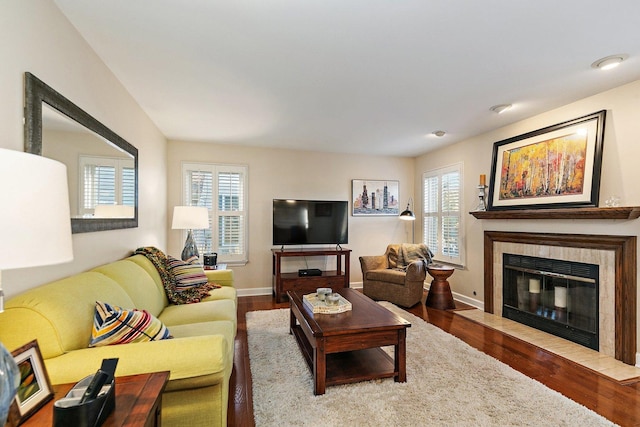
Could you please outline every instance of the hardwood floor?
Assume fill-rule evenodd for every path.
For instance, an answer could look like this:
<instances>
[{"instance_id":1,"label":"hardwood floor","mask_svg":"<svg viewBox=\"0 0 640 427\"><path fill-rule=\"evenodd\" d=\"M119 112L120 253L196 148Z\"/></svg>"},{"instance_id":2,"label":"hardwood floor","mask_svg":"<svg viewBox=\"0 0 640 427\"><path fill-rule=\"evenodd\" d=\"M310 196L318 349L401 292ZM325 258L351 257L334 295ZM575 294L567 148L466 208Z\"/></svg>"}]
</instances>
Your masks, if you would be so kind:
<instances>
[{"instance_id":1,"label":"hardwood floor","mask_svg":"<svg viewBox=\"0 0 640 427\"><path fill-rule=\"evenodd\" d=\"M450 333L476 348L598 413L621 426L640 426L640 383L623 385L599 375L588 369L517 339L454 314L450 311L444 311L425 308L423 296L422 302L407 311ZM288 303L276 303L271 296L238 297L238 330L235 345L234 371L231 375L228 426L254 426L252 407L251 378L248 355L245 314L249 311L288 308ZM554 420L549 420L551 426ZM460 309L461 304L456 303Z\"/></svg>"}]
</instances>

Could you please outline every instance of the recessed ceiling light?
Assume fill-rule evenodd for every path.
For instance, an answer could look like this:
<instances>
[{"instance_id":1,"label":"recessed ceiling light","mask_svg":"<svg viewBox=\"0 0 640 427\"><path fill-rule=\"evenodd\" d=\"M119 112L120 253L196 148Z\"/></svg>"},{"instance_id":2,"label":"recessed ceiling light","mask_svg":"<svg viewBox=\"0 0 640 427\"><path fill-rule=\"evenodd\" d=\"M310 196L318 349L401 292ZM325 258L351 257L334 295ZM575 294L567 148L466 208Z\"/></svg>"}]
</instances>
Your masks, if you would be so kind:
<instances>
[{"instance_id":1,"label":"recessed ceiling light","mask_svg":"<svg viewBox=\"0 0 640 427\"><path fill-rule=\"evenodd\" d=\"M437 130L437 131L432 132L432 134L438 137L443 137L446 133L446 132L441 130Z\"/></svg>"},{"instance_id":2,"label":"recessed ceiling light","mask_svg":"<svg viewBox=\"0 0 640 427\"><path fill-rule=\"evenodd\" d=\"M592 63L591 66L593 68L607 70L617 67L623 61L628 58L628 54L617 54L615 55L611 55L600 59Z\"/></svg>"},{"instance_id":3,"label":"recessed ceiling light","mask_svg":"<svg viewBox=\"0 0 640 427\"><path fill-rule=\"evenodd\" d=\"M498 105L495 105L490 108L490 110L498 114L500 114L512 108L512 104L502 104Z\"/></svg>"}]
</instances>

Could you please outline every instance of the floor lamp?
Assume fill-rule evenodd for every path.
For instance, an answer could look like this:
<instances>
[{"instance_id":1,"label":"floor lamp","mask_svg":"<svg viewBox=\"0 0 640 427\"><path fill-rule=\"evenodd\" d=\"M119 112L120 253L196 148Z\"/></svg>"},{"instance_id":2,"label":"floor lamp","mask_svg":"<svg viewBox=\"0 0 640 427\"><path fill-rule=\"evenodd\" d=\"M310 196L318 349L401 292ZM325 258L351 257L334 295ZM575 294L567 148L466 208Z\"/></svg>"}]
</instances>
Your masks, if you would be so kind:
<instances>
[{"instance_id":1,"label":"floor lamp","mask_svg":"<svg viewBox=\"0 0 640 427\"><path fill-rule=\"evenodd\" d=\"M410 206L413 202L412 198L410 197L408 202L407 207L399 216L400 220L411 221L412 223L412 239L411 243L415 243L415 220L416 218L414 213L411 209L410 211Z\"/></svg>"},{"instance_id":2,"label":"floor lamp","mask_svg":"<svg viewBox=\"0 0 640 427\"><path fill-rule=\"evenodd\" d=\"M73 258L70 209L66 167L62 163L43 157L13 150L0 149L0 192L3 202L0 206L0 273L0 313L4 312L4 295L1 278L2 270L6 270L70 262ZM0 342L0 425L4 425L19 382L19 371L12 356Z\"/></svg>"},{"instance_id":3,"label":"floor lamp","mask_svg":"<svg viewBox=\"0 0 640 427\"><path fill-rule=\"evenodd\" d=\"M186 261L194 257L199 257L199 253L192 232L193 229L205 229L209 228L209 216L207 207L189 206L175 206L173 214L172 229L179 229L188 230L188 232L184 248L181 255L182 260Z\"/></svg>"}]
</instances>

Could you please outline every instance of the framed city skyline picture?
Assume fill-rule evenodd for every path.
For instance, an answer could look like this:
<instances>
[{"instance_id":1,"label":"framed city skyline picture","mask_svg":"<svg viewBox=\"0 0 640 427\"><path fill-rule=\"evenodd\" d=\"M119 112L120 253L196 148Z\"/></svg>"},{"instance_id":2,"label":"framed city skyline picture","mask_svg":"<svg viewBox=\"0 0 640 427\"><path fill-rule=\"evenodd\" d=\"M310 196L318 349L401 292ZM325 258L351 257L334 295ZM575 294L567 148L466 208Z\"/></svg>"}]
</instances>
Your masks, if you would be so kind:
<instances>
[{"instance_id":1,"label":"framed city skyline picture","mask_svg":"<svg viewBox=\"0 0 640 427\"><path fill-rule=\"evenodd\" d=\"M352 216L399 216L399 181L395 180L366 180L354 179L352 182Z\"/></svg>"}]
</instances>

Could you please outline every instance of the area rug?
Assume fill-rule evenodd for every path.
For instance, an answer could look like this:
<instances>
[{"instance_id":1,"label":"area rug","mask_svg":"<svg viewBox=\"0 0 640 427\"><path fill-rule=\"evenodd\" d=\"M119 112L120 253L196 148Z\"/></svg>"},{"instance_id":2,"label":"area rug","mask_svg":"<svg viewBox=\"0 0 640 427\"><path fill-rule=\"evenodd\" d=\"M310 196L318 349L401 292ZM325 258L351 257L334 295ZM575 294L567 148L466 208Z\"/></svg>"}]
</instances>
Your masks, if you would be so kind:
<instances>
[{"instance_id":1,"label":"area rug","mask_svg":"<svg viewBox=\"0 0 640 427\"><path fill-rule=\"evenodd\" d=\"M327 387L325 395L314 396L312 376L293 336L289 334L289 309L248 312L247 317L248 342L253 388L253 407L256 426L538 426L543 425L566 426L611 426L615 425L599 415L466 344L462 341L417 317L388 303L383 305L412 323L407 333L407 383L397 383L390 379Z\"/></svg>"}]
</instances>

